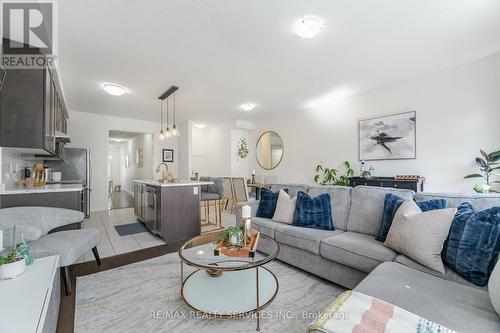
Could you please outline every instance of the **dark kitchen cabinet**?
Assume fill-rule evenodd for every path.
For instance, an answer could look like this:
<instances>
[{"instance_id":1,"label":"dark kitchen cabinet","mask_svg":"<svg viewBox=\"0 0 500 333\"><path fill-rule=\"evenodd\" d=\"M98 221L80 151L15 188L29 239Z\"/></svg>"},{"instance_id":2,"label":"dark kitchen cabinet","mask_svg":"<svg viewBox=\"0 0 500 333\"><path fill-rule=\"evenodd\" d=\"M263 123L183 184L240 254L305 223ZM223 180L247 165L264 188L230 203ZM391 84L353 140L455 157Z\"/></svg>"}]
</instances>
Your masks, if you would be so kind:
<instances>
[{"instance_id":1,"label":"dark kitchen cabinet","mask_svg":"<svg viewBox=\"0 0 500 333\"><path fill-rule=\"evenodd\" d=\"M55 69L45 67L36 69L6 69L7 74L0 95L0 147L24 148L35 154L61 157L63 145L67 140L67 123L68 115Z\"/></svg>"}]
</instances>

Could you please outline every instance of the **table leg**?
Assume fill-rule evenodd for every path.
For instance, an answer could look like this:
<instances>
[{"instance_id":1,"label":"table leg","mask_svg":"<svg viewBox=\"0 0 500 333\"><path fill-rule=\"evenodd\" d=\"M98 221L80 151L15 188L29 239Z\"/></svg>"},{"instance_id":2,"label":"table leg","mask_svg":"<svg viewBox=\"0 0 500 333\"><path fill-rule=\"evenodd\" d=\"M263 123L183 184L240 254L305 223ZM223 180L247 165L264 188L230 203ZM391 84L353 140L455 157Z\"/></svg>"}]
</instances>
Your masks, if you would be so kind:
<instances>
[{"instance_id":1,"label":"table leg","mask_svg":"<svg viewBox=\"0 0 500 333\"><path fill-rule=\"evenodd\" d=\"M256 330L259 331L260 331L260 322L259 297L259 269L260 268L256 267L256 291L257 309L256 313L257 319L257 326Z\"/></svg>"}]
</instances>

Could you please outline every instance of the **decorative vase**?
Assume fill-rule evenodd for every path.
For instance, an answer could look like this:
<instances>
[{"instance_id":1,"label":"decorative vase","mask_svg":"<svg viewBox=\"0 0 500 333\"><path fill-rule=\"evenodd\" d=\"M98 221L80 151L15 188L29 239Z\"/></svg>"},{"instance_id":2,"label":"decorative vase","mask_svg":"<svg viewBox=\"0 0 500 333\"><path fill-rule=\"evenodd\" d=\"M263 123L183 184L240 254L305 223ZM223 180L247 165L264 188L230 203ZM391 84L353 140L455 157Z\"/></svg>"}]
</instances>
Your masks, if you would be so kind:
<instances>
[{"instance_id":1,"label":"decorative vase","mask_svg":"<svg viewBox=\"0 0 500 333\"><path fill-rule=\"evenodd\" d=\"M25 271L26 266L26 262L24 258L23 258L11 263L0 265L0 280L3 279L11 279L15 278L20 275Z\"/></svg>"}]
</instances>

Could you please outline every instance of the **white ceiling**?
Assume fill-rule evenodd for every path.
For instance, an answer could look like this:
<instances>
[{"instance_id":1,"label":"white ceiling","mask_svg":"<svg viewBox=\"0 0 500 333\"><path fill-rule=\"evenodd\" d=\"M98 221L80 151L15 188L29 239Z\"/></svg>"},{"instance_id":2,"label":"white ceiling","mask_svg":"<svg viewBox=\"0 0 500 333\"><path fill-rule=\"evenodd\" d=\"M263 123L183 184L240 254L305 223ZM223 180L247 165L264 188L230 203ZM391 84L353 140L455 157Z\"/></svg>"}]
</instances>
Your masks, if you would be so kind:
<instances>
[{"instance_id":1,"label":"white ceiling","mask_svg":"<svg viewBox=\"0 0 500 333\"><path fill-rule=\"evenodd\" d=\"M500 0L379 0L375 1L331 0L150 0L146 1L100 0L59 0L59 61L68 106L72 110L159 121L159 104L157 97L173 84L180 87L177 96L178 121L190 119L195 121L212 122L224 119L252 119L274 113L302 110L326 94L331 96L351 94L472 61L500 51ZM297 18L307 14L320 15L326 23L325 29L313 39L301 39L292 34L292 24ZM130 89L130 93L121 97L110 96L100 89L99 84L104 81L116 82ZM244 102L254 102L259 106L247 115L237 107Z\"/></svg>"}]
</instances>

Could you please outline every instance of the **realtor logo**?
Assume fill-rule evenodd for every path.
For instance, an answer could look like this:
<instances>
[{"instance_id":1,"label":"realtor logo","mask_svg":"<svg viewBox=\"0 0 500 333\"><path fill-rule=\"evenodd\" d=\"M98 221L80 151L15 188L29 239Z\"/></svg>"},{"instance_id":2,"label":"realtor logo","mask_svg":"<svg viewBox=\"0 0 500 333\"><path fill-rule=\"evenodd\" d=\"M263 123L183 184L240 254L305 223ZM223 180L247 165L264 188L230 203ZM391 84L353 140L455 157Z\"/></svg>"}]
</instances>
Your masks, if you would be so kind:
<instances>
[{"instance_id":1,"label":"realtor logo","mask_svg":"<svg viewBox=\"0 0 500 333\"><path fill-rule=\"evenodd\" d=\"M54 61L54 17L55 2L49 1L12 1L4 0L1 5L2 31L2 65L6 67L21 67L30 68L43 66Z\"/></svg>"},{"instance_id":2,"label":"realtor logo","mask_svg":"<svg viewBox=\"0 0 500 333\"><path fill-rule=\"evenodd\" d=\"M42 3L36 2L2 2L3 11L2 15L3 41L3 54L35 54L37 53L52 54L52 35L53 29L52 24L53 20L53 4L49 2Z\"/></svg>"}]
</instances>

